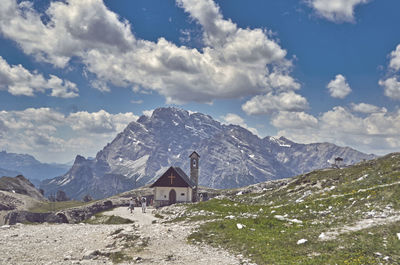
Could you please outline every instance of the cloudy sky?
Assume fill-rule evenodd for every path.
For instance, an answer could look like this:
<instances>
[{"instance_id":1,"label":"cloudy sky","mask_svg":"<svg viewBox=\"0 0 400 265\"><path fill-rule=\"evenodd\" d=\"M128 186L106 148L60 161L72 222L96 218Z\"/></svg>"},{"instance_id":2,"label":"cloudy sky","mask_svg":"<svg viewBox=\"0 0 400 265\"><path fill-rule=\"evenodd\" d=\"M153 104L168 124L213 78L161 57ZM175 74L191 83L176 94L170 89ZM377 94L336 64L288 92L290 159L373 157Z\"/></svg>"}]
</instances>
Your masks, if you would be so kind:
<instances>
[{"instance_id":1,"label":"cloudy sky","mask_svg":"<svg viewBox=\"0 0 400 265\"><path fill-rule=\"evenodd\" d=\"M31 154L45 162L64 162L72 160L76 155L93 156L130 122L158 107L175 106L208 114L222 122L242 125L260 136L285 136L294 141L304 143L328 141L342 146L346 145L368 153L383 154L400 150L400 50L399 17L400 4L398 0L284 0L276 1L256 0L250 1L226 0L96 0L34 1L0 0L0 150Z\"/></svg>"}]
</instances>

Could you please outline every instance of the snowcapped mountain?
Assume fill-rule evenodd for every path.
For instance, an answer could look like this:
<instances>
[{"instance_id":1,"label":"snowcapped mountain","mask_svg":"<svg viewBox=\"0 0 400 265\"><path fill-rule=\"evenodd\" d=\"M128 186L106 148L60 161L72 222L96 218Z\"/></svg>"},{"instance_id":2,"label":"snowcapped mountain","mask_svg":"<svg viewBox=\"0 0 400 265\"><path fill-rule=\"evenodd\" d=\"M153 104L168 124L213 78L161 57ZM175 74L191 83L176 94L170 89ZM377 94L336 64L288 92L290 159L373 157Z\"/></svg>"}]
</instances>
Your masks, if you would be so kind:
<instances>
[{"instance_id":1,"label":"snowcapped mountain","mask_svg":"<svg viewBox=\"0 0 400 265\"><path fill-rule=\"evenodd\" d=\"M266 137L262 139L240 126L222 124L211 117L200 113L193 113L177 108L160 108L153 111L152 117L142 116L136 121L132 122L96 155L95 159L86 159L78 155L73 166L65 175L51 180L44 181L41 186L47 194L54 193L59 189L64 190L70 197L79 199L88 193L95 198L102 198L137 187L152 183L170 166L177 166L182 168L185 172L189 173L189 161L188 156L194 150L200 154L200 167L199 184L205 186L216 188L229 188L247 185L264 181L288 177L315 169L330 166L327 161L339 156L344 158L344 163L351 164L364 159L372 159L374 155L367 155L347 147L340 147L328 143L306 144L297 144L285 138Z\"/></svg>"}]
</instances>

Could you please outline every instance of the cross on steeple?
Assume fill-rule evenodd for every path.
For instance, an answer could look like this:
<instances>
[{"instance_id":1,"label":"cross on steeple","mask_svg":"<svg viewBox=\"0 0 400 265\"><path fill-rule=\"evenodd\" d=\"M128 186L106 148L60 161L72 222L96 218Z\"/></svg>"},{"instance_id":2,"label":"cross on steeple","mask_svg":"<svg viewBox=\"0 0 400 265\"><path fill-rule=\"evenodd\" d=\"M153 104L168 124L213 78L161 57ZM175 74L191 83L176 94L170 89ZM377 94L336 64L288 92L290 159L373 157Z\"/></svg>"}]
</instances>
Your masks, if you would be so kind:
<instances>
[{"instance_id":1,"label":"cross on steeple","mask_svg":"<svg viewBox=\"0 0 400 265\"><path fill-rule=\"evenodd\" d=\"M170 176L167 177L170 179L170 183L172 186L173 182L173 179L177 178L172 174L172 171Z\"/></svg>"}]
</instances>

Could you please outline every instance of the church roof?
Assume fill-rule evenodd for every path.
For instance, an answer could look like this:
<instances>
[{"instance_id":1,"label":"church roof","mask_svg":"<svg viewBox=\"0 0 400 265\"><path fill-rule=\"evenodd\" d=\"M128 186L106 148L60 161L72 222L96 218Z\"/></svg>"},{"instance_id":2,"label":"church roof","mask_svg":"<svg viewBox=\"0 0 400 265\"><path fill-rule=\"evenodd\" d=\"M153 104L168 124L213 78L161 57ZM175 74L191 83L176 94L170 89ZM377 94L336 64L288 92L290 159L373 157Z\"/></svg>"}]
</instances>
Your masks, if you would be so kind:
<instances>
[{"instance_id":1,"label":"church roof","mask_svg":"<svg viewBox=\"0 0 400 265\"><path fill-rule=\"evenodd\" d=\"M171 166L168 170L157 179L150 187L189 187L193 188L195 187L195 183L189 178L181 168L177 167L173 167Z\"/></svg>"},{"instance_id":2,"label":"church roof","mask_svg":"<svg viewBox=\"0 0 400 265\"><path fill-rule=\"evenodd\" d=\"M191 154L191 155L188 156L191 157L194 155L194 154L198 156L199 157L201 156L195 151L194 150Z\"/></svg>"}]
</instances>

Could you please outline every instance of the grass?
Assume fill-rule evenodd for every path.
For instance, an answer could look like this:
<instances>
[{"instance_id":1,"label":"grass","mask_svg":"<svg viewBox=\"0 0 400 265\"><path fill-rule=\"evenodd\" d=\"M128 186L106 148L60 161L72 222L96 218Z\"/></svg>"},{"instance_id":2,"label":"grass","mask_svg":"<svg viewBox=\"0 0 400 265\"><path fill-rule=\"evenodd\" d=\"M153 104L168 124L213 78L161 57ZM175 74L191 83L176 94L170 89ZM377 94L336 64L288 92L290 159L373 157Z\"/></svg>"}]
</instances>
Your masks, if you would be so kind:
<instances>
[{"instance_id":1,"label":"grass","mask_svg":"<svg viewBox=\"0 0 400 265\"><path fill-rule=\"evenodd\" d=\"M314 171L308 174L295 177L292 182L283 188L221 199L216 199L187 206L184 214L173 221L180 222L207 221L188 238L189 242L204 242L211 245L228 249L235 253L240 253L258 264L400 264L400 241L395 233L400 233L400 222L385 223L370 228L338 235L335 239L327 241L318 240L321 233L333 231L367 218L369 211L389 215L400 212L400 154L392 154L380 159L369 161L344 169ZM309 240L303 244L297 244L298 240L303 238ZM277 220L276 215L285 216L286 220ZM243 229L236 228L238 223L245 225ZM294 219L301 220L302 223L290 222Z\"/></svg>"},{"instance_id":2,"label":"grass","mask_svg":"<svg viewBox=\"0 0 400 265\"><path fill-rule=\"evenodd\" d=\"M30 212L39 213L54 212L66 209L86 205L84 204L89 204L88 202L74 201L62 201L60 202L41 202L38 204L29 209Z\"/></svg>"},{"instance_id":3,"label":"grass","mask_svg":"<svg viewBox=\"0 0 400 265\"><path fill-rule=\"evenodd\" d=\"M133 260L133 257L130 256L121 251L117 251L119 252L114 252L110 253L109 257L113 263L117 263L116 264L124 262L131 261Z\"/></svg>"},{"instance_id":4,"label":"grass","mask_svg":"<svg viewBox=\"0 0 400 265\"><path fill-rule=\"evenodd\" d=\"M164 219L164 216L158 213L157 212L154 216L157 218L162 219Z\"/></svg>"}]
</instances>

